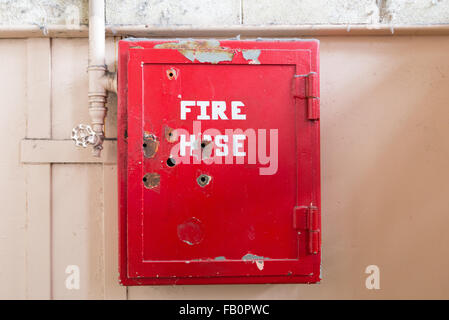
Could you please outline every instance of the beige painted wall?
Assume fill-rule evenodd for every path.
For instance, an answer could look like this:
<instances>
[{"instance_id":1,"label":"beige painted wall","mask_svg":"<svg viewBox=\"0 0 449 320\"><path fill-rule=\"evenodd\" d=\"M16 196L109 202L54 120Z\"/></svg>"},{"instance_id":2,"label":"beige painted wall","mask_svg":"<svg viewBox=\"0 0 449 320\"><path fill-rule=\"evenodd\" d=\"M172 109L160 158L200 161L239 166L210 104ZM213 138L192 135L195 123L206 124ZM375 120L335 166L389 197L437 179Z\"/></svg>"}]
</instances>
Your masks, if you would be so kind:
<instances>
[{"instance_id":1,"label":"beige painted wall","mask_svg":"<svg viewBox=\"0 0 449 320\"><path fill-rule=\"evenodd\" d=\"M449 107L449 37L321 37L321 42L323 245L323 281L317 285L251 285L136 287L122 288L117 281L117 238L116 171L113 141L107 143L102 161L91 159L89 152L78 150L69 140L71 128L79 123L88 123L87 102L87 39L0 39L0 89L1 105L0 130L3 155L0 159L0 222L0 298L43 298L68 299L91 298L142 299L203 298L240 299L370 298L449 298L449 195ZM364 269L371 264L379 265L381 272L380 290L366 290ZM81 273L81 290L66 290L66 265L79 265ZM108 137L115 137L115 97L111 97L107 129ZM108 39L108 64L114 69L116 39Z\"/></svg>"}]
</instances>

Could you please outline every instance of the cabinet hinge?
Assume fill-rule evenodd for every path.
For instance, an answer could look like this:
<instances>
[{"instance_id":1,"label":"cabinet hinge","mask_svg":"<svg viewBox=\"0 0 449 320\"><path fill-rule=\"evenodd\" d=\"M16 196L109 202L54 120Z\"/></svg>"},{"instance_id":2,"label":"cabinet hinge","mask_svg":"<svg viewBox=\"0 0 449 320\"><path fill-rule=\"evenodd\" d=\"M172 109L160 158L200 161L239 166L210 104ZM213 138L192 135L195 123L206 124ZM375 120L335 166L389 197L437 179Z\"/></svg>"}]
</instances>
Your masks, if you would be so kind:
<instances>
[{"instance_id":1,"label":"cabinet hinge","mask_svg":"<svg viewBox=\"0 0 449 320\"><path fill-rule=\"evenodd\" d=\"M310 205L312 206L302 206L294 208L293 221L293 225L295 229L301 229L306 230L307 234L308 250L310 254L317 254L320 250L321 243L320 220L320 215L319 211L317 207Z\"/></svg>"},{"instance_id":2,"label":"cabinet hinge","mask_svg":"<svg viewBox=\"0 0 449 320\"><path fill-rule=\"evenodd\" d=\"M305 99L307 104L307 116L309 120L318 120L320 117L320 109L319 86L317 73L313 72L308 73L310 74L300 75L294 75L293 80L293 96L300 99Z\"/></svg>"}]
</instances>

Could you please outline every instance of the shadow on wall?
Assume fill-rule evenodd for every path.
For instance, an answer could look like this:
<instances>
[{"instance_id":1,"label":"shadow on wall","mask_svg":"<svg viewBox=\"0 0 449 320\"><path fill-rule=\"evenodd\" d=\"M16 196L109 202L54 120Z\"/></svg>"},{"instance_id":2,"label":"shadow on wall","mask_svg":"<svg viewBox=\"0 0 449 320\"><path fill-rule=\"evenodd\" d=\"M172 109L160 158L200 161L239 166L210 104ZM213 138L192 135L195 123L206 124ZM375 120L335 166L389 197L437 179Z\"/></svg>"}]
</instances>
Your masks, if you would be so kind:
<instances>
[{"instance_id":1,"label":"shadow on wall","mask_svg":"<svg viewBox=\"0 0 449 320\"><path fill-rule=\"evenodd\" d=\"M444 53L447 48L441 48L439 38L402 38L393 38L335 39L329 40L328 52L324 41L323 55L329 54L329 61L323 57L323 86L322 91L331 99L322 105L323 177L323 191L324 250L333 254L335 263L347 265L346 274L353 274L352 278L343 275L353 287L355 296L359 298L414 298L447 297L448 289L436 283L448 283L447 271L449 260L445 246L448 240L444 227L449 223L447 193L449 186L449 173L447 169L448 150L449 114L445 104L449 97L449 65ZM377 294L363 287L365 276L363 270L370 264L377 264L381 270L381 291ZM330 72L338 74L338 80L331 76ZM342 291L349 285L342 284ZM420 277L425 269L426 277ZM340 234L334 234L336 228Z\"/></svg>"},{"instance_id":2,"label":"shadow on wall","mask_svg":"<svg viewBox=\"0 0 449 320\"><path fill-rule=\"evenodd\" d=\"M449 125L446 103L449 99L449 62L444 54L449 48L449 44L443 44L439 37L395 37L356 37L352 38L321 38L322 117L321 122L322 144L323 232L323 281L317 285L231 285L159 287L129 287L129 299L142 299L199 298L243 299L368 298L447 298L449 256L444 246L449 240L445 227L449 224L447 193L449 186L449 173L447 169ZM381 271L380 290L367 290L365 286L365 268L371 264L378 265Z\"/></svg>"}]
</instances>

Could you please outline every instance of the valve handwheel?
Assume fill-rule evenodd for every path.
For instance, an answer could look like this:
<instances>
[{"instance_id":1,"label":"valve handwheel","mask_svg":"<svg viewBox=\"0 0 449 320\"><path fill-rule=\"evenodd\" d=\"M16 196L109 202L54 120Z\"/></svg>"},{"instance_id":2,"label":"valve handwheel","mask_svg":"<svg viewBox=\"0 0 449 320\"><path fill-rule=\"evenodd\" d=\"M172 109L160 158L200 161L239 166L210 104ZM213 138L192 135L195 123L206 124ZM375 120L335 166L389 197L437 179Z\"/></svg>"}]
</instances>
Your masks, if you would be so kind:
<instances>
[{"instance_id":1,"label":"valve handwheel","mask_svg":"<svg viewBox=\"0 0 449 320\"><path fill-rule=\"evenodd\" d=\"M81 124L79 124L79 125L72 129L72 132L71 137L74 141L77 146L87 147L87 145L95 145L97 141L98 137L97 135L89 125Z\"/></svg>"}]
</instances>

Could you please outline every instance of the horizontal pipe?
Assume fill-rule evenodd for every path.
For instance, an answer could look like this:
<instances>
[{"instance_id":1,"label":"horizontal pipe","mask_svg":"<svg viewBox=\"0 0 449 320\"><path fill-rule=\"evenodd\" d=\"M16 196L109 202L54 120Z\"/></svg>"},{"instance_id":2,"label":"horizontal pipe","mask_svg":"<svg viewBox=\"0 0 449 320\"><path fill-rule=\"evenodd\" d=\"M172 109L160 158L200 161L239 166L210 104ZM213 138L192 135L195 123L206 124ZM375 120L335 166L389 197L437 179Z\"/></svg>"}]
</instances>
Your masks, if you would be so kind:
<instances>
[{"instance_id":1,"label":"horizontal pipe","mask_svg":"<svg viewBox=\"0 0 449 320\"><path fill-rule=\"evenodd\" d=\"M344 25L326 25L316 24L314 25L267 25L257 26L245 25L223 26L200 27L188 26L163 26L141 25L119 25L121 26L110 25L106 27L106 35L111 36L156 37L233 37L239 35L242 37L289 37L312 36L402 36L418 35L420 36L433 35L449 35L449 24L403 25L366 24ZM64 25L51 25L44 27L30 25L24 26L0 26L0 38L56 37L88 37L88 27L84 25L75 28Z\"/></svg>"}]
</instances>

